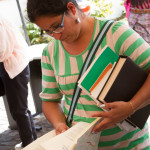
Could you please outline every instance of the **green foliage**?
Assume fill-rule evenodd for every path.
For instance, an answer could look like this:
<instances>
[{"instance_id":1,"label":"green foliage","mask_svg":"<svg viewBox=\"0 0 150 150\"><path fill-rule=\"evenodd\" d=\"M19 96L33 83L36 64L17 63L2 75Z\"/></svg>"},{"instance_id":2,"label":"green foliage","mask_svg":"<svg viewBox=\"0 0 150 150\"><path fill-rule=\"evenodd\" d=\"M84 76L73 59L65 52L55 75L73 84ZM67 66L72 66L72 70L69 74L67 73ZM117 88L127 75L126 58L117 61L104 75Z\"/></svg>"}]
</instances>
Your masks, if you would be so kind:
<instances>
[{"instance_id":1,"label":"green foliage","mask_svg":"<svg viewBox=\"0 0 150 150\"><path fill-rule=\"evenodd\" d=\"M43 34L44 35L41 35L41 31L39 27L36 25L32 23L27 23L26 26L28 34L31 44L31 45L45 43L49 43L47 42L51 41L51 37L47 35Z\"/></svg>"},{"instance_id":2,"label":"green foliage","mask_svg":"<svg viewBox=\"0 0 150 150\"><path fill-rule=\"evenodd\" d=\"M91 16L93 16L105 18L112 13L111 9L112 7L112 3L106 3L106 0L92 0L92 1L91 4L92 2L92 6L94 6L94 10L91 12ZM90 1L91 1L91 0L88 0Z\"/></svg>"}]
</instances>

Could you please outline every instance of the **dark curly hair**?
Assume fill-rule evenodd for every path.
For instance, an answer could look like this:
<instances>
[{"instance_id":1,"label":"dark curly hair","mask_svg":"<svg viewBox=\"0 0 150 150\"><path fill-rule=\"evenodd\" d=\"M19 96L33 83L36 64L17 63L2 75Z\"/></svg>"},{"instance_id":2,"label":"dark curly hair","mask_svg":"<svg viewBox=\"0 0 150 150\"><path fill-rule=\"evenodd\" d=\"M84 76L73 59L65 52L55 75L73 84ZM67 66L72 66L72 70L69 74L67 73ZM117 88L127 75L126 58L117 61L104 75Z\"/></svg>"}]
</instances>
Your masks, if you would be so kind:
<instances>
[{"instance_id":1,"label":"dark curly hair","mask_svg":"<svg viewBox=\"0 0 150 150\"><path fill-rule=\"evenodd\" d=\"M131 5L134 6L142 5L143 2L148 2L148 0L131 0Z\"/></svg>"},{"instance_id":2,"label":"dark curly hair","mask_svg":"<svg viewBox=\"0 0 150 150\"><path fill-rule=\"evenodd\" d=\"M80 10L76 1L77 0L27 0L27 14L28 18L31 22L35 22L35 21L37 17L46 15L53 16L57 16L64 13L66 10L67 12L67 4L68 2L72 2L75 6L76 8Z\"/></svg>"}]
</instances>

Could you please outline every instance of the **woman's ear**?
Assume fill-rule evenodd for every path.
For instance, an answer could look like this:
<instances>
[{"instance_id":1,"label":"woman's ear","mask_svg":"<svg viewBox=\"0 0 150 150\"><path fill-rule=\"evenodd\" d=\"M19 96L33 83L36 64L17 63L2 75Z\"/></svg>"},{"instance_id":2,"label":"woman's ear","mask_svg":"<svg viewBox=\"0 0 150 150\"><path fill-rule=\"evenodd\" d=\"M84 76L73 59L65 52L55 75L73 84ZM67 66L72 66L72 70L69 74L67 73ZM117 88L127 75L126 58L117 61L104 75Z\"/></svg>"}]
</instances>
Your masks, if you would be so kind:
<instances>
[{"instance_id":1,"label":"woman's ear","mask_svg":"<svg viewBox=\"0 0 150 150\"><path fill-rule=\"evenodd\" d=\"M71 11L74 16L76 13L76 7L75 6L72 2L68 2L67 5L68 11L69 9L70 13Z\"/></svg>"}]
</instances>

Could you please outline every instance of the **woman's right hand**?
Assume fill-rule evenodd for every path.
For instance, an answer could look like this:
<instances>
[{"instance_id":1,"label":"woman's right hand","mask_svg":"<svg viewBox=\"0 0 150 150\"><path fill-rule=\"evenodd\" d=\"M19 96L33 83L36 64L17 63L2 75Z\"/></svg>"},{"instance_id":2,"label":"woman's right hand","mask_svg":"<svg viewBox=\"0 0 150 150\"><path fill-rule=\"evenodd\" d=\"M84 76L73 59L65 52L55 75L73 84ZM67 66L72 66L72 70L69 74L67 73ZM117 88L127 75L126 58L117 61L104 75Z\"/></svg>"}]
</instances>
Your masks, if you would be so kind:
<instances>
[{"instance_id":1,"label":"woman's right hand","mask_svg":"<svg viewBox=\"0 0 150 150\"><path fill-rule=\"evenodd\" d=\"M59 125L58 123L55 129L56 135L60 134L64 132L70 128L65 124L63 123L59 123Z\"/></svg>"}]
</instances>

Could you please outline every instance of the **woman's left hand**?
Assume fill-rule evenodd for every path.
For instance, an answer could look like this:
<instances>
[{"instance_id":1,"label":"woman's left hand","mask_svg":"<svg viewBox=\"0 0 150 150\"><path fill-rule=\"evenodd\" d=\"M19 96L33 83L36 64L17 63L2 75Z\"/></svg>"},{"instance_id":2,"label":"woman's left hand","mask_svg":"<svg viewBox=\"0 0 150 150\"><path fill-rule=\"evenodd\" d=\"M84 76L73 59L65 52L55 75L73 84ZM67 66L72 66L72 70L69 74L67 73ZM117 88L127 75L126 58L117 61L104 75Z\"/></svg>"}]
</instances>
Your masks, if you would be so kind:
<instances>
[{"instance_id":1,"label":"woman's left hand","mask_svg":"<svg viewBox=\"0 0 150 150\"><path fill-rule=\"evenodd\" d=\"M103 111L92 114L92 117L100 117L105 118L91 130L93 131L91 132L99 132L119 122L120 122L125 119L133 113L132 107L131 106L129 102L117 101L118 102L106 103L105 102L105 107L103 107L103 108L108 111Z\"/></svg>"}]
</instances>

